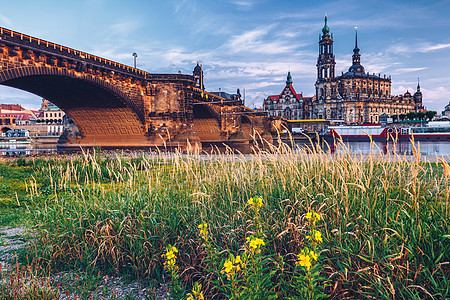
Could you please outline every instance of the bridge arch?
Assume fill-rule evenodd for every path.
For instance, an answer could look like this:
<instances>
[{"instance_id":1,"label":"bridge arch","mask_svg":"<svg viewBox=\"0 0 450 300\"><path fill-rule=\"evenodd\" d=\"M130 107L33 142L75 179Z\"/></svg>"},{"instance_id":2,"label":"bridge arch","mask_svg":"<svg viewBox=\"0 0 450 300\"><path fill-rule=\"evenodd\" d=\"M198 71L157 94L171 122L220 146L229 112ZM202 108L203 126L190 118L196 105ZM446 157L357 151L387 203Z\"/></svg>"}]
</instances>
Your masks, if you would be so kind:
<instances>
[{"instance_id":1,"label":"bridge arch","mask_svg":"<svg viewBox=\"0 0 450 300\"><path fill-rule=\"evenodd\" d=\"M250 137L253 136L253 125L252 121L248 116L244 115L242 115L241 118L241 131L242 131Z\"/></svg>"},{"instance_id":2,"label":"bridge arch","mask_svg":"<svg viewBox=\"0 0 450 300\"><path fill-rule=\"evenodd\" d=\"M220 140L220 131L221 133L220 119L216 112L212 108L205 104L199 104L193 106L193 129L198 135L202 141L215 142L216 140Z\"/></svg>"},{"instance_id":3,"label":"bridge arch","mask_svg":"<svg viewBox=\"0 0 450 300\"><path fill-rule=\"evenodd\" d=\"M49 100L57 105L72 119L79 129L82 137L97 136L118 135L144 135L144 113L135 104L132 99L117 86L96 75L64 68L41 66L26 66L28 67L8 68L0 73L0 84L20 89L37 95Z\"/></svg>"},{"instance_id":4,"label":"bridge arch","mask_svg":"<svg viewBox=\"0 0 450 300\"><path fill-rule=\"evenodd\" d=\"M120 88L96 76L84 73L78 73L73 70L63 68L51 67L43 67L29 66L10 69L0 72L0 84L16 88L27 91L47 99L58 105L62 109L68 106L69 99L78 96L69 94L61 95L61 90L72 93L81 91L74 88L67 89L67 85L76 81L84 82L88 85L94 86L107 92L102 98L97 100L103 100L101 107L109 104L115 106L121 106L126 105L132 108L141 121L144 122L144 115L133 102L128 95L123 92ZM80 97L75 99L78 104L77 106L84 105L90 107L99 103L90 99L85 101ZM83 96L92 98L99 95L91 96L84 91ZM110 95L108 101L104 101L106 95ZM67 78L75 80L71 82L66 82ZM65 97L65 99L59 99L59 97ZM51 84L41 84L51 82Z\"/></svg>"}]
</instances>

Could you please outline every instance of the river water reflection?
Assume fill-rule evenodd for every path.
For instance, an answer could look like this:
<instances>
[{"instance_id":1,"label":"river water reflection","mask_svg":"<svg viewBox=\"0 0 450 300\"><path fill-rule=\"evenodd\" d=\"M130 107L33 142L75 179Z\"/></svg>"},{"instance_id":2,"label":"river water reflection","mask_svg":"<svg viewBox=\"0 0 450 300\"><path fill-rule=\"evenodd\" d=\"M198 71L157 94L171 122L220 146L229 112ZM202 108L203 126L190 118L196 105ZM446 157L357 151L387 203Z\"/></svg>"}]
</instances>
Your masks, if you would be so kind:
<instances>
[{"instance_id":1,"label":"river water reflection","mask_svg":"<svg viewBox=\"0 0 450 300\"><path fill-rule=\"evenodd\" d=\"M328 147L327 144L323 143L323 149L327 152L336 153L343 153L347 151L346 147L351 153L360 154L378 153L383 154L393 154L395 153L401 155L412 155L414 151L414 146L422 155L441 156L445 156L450 155L450 141L415 141L413 145L410 141L385 142L374 142L372 143L368 142L344 142L344 145L331 143Z\"/></svg>"},{"instance_id":2,"label":"river water reflection","mask_svg":"<svg viewBox=\"0 0 450 300\"><path fill-rule=\"evenodd\" d=\"M325 152L336 153L344 153L348 151L355 154L368 154L370 153L391 154L395 153L401 155L413 155L414 150L413 143L406 141L398 141L395 143L391 141L387 142L375 142L371 143L367 141L350 142L338 143L326 143L322 141L321 145ZM416 141L414 144L416 148L422 155L441 156L450 156L450 141ZM35 149L32 144L24 145L0 145L0 155L7 156L27 155L39 153L49 153L56 151L56 147L51 147L44 149ZM296 146L300 147L311 146L308 142L302 141L297 141Z\"/></svg>"},{"instance_id":3,"label":"river water reflection","mask_svg":"<svg viewBox=\"0 0 450 300\"><path fill-rule=\"evenodd\" d=\"M0 156L18 156L31 155L41 153L52 153L57 151L56 147L51 147L43 149L36 149L33 144L14 144L10 145L0 144Z\"/></svg>"}]
</instances>

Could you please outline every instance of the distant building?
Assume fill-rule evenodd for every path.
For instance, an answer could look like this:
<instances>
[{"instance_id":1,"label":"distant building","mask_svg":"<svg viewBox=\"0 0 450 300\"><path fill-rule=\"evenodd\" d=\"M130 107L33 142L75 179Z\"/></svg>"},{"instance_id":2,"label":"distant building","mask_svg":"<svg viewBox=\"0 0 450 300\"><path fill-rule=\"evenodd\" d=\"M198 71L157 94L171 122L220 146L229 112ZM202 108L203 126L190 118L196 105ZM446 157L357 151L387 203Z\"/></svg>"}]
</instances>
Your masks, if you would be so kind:
<instances>
[{"instance_id":1,"label":"distant building","mask_svg":"<svg viewBox=\"0 0 450 300\"><path fill-rule=\"evenodd\" d=\"M240 91L238 88L236 94L230 94L226 92L224 92L219 89L219 92L210 92L213 94L220 97L224 98L225 100L236 101L241 101L241 96Z\"/></svg>"},{"instance_id":2,"label":"distant building","mask_svg":"<svg viewBox=\"0 0 450 300\"><path fill-rule=\"evenodd\" d=\"M21 105L17 104L0 104L0 112L20 111L24 111L25 110Z\"/></svg>"},{"instance_id":3,"label":"distant building","mask_svg":"<svg viewBox=\"0 0 450 300\"><path fill-rule=\"evenodd\" d=\"M65 114L59 107L55 106L49 106L43 110L43 121L46 123L62 123L63 119L63 118Z\"/></svg>"},{"instance_id":4,"label":"distant building","mask_svg":"<svg viewBox=\"0 0 450 300\"><path fill-rule=\"evenodd\" d=\"M0 104L0 125L31 125L36 123L37 118L33 111L24 109L21 105L17 104Z\"/></svg>"},{"instance_id":5,"label":"distant building","mask_svg":"<svg viewBox=\"0 0 450 300\"><path fill-rule=\"evenodd\" d=\"M51 102L45 99L42 99L42 102L40 110L36 113L38 117L40 123L62 124L65 113L58 107Z\"/></svg>"},{"instance_id":6,"label":"distant building","mask_svg":"<svg viewBox=\"0 0 450 300\"><path fill-rule=\"evenodd\" d=\"M202 67L203 66L198 64L200 63L197 60L197 64L195 68L194 69L193 74L195 82L195 87L203 90L205 89L204 86L204 77Z\"/></svg>"},{"instance_id":7,"label":"distant building","mask_svg":"<svg viewBox=\"0 0 450 300\"><path fill-rule=\"evenodd\" d=\"M450 101L449 104L446 106L445 107L444 111L442 112L442 116L446 116L446 117L450 118Z\"/></svg>"},{"instance_id":8,"label":"distant building","mask_svg":"<svg viewBox=\"0 0 450 300\"><path fill-rule=\"evenodd\" d=\"M357 31L355 38L355 48L353 49L352 64L346 73L343 73L339 76L335 76L335 57L333 53L333 34L330 35L330 29L327 25L327 17L325 17L325 24L319 37L319 54L317 62L317 79L315 84L316 92L316 97L312 101L309 113L311 119L341 120L347 123L379 123L381 114L393 115L405 114L409 112L414 112L423 111L422 98L422 94L419 83L416 91L413 96L407 91L404 95L394 96L391 95L391 77L386 75L382 76L378 74L366 72L365 68L361 65L361 57L357 41Z\"/></svg>"},{"instance_id":9,"label":"distant building","mask_svg":"<svg viewBox=\"0 0 450 300\"><path fill-rule=\"evenodd\" d=\"M305 111L307 111L307 105L305 105L305 102L311 102L311 98L304 98L302 94L296 92L293 86L293 81L290 72L288 72L286 84L282 91L279 95L271 95L266 98L263 103L263 110L267 112L272 116L280 116L285 118L289 120L297 120L305 118Z\"/></svg>"}]
</instances>

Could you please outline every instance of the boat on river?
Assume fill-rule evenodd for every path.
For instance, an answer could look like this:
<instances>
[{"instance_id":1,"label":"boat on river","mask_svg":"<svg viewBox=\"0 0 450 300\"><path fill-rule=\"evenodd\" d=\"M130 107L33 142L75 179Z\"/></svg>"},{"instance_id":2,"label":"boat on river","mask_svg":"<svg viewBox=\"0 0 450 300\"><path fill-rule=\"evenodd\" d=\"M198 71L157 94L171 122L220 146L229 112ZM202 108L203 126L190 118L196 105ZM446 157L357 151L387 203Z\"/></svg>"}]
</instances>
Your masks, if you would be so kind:
<instances>
[{"instance_id":1,"label":"boat on river","mask_svg":"<svg viewBox=\"0 0 450 300\"><path fill-rule=\"evenodd\" d=\"M398 140L409 140L413 138L416 140L450 140L450 121L437 121L435 122L430 122L422 127L399 127L394 124L389 126L373 125L343 126L329 126L325 133L320 136L326 140L332 140L341 138L345 141L366 141L370 139L375 141Z\"/></svg>"},{"instance_id":2,"label":"boat on river","mask_svg":"<svg viewBox=\"0 0 450 300\"><path fill-rule=\"evenodd\" d=\"M32 141L32 139L29 135L29 131L28 130L20 129L11 129L4 133L0 136L0 145L3 149L4 148L3 146L7 147L16 146L23 146L30 145Z\"/></svg>"}]
</instances>

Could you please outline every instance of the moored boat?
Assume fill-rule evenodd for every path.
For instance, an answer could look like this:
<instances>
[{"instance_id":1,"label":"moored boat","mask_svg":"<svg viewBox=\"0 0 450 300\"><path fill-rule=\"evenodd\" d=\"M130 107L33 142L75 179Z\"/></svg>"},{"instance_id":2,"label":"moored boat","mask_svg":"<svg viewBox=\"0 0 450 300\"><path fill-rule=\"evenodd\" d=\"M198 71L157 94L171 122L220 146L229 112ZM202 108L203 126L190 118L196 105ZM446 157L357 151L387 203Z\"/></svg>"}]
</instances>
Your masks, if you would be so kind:
<instances>
[{"instance_id":1,"label":"moored boat","mask_svg":"<svg viewBox=\"0 0 450 300\"><path fill-rule=\"evenodd\" d=\"M325 140L330 140L342 138L345 141L365 141L371 139L375 141L385 141L389 139L396 140L409 140L413 138L416 140L450 140L450 121L445 121L443 122L430 122L423 127L398 127L394 125L383 127L381 125L341 126L329 126L326 132L322 136Z\"/></svg>"},{"instance_id":2,"label":"moored boat","mask_svg":"<svg viewBox=\"0 0 450 300\"><path fill-rule=\"evenodd\" d=\"M1 136L0 137L0 146L12 146L23 145L27 145L31 144L32 140L30 136L29 137L29 132L28 130L20 129L11 129L13 130L9 130Z\"/></svg>"}]
</instances>

